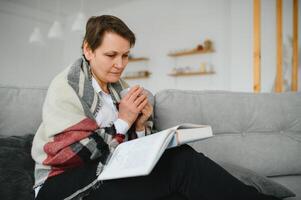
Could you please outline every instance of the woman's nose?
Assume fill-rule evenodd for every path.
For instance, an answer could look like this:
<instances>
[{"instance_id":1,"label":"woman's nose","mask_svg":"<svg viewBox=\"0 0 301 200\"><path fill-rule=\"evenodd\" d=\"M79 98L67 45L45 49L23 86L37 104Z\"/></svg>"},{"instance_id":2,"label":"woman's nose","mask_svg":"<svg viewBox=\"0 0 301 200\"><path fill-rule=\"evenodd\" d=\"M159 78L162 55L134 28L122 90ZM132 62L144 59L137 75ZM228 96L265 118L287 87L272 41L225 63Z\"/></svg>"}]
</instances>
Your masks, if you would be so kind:
<instances>
[{"instance_id":1,"label":"woman's nose","mask_svg":"<svg viewBox=\"0 0 301 200\"><path fill-rule=\"evenodd\" d=\"M119 68L123 68L123 62L122 58L118 58L118 60L117 58L114 64L115 67Z\"/></svg>"}]
</instances>

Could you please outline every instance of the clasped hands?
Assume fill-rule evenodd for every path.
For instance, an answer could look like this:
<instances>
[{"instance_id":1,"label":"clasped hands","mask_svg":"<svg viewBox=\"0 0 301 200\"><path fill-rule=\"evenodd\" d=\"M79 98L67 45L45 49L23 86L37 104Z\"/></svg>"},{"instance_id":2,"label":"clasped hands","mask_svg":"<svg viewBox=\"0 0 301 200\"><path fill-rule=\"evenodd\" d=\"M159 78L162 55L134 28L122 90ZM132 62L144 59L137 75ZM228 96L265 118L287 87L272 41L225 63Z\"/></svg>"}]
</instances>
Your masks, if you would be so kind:
<instances>
[{"instance_id":1,"label":"clasped hands","mask_svg":"<svg viewBox=\"0 0 301 200\"><path fill-rule=\"evenodd\" d=\"M136 131L141 131L145 130L145 124L151 115L153 111L153 106L149 103L146 92L142 88L137 85L132 87L131 88L127 94L122 98L119 105L119 109L118 118L119 118L125 121L131 126L135 123Z\"/></svg>"}]
</instances>

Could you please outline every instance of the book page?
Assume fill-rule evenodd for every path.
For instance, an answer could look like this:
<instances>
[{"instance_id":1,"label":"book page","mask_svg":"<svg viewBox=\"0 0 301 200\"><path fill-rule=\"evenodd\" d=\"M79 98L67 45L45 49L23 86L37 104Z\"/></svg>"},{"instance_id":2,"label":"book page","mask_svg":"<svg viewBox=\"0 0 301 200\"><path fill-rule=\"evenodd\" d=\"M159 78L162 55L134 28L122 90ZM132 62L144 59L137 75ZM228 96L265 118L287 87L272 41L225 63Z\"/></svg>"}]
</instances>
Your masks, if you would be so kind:
<instances>
[{"instance_id":1,"label":"book page","mask_svg":"<svg viewBox=\"0 0 301 200\"><path fill-rule=\"evenodd\" d=\"M170 148L178 146L182 144L184 144L195 141L208 138L213 136L212 130L210 126L208 125L207 125L187 124L189 123L185 124L183 124L170 128L173 130L175 130L176 134L174 134L174 135L168 146L168 148Z\"/></svg>"},{"instance_id":2,"label":"book page","mask_svg":"<svg viewBox=\"0 0 301 200\"><path fill-rule=\"evenodd\" d=\"M195 141L208 138L213 136L212 130L210 126L205 125L201 125L198 127L194 127L190 128L186 126L183 127L183 129L181 125L176 131L176 135L175 136L179 145Z\"/></svg>"},{"instance_id":3,"label":"book page","mask_svg":"<svg viewBox=\"0 0 301 200\"><path fill-rule=\"evenodd\" d=\"M102 173L99 175L98 180L103 180L120 178L136 176L147 175L153 168L158 160L161 156L172 137L173 133L169 130L165 130L154 134L133 140L125 142L119 145L114 152L108 163L105 167Z\"/></svg>"}]
</instances>

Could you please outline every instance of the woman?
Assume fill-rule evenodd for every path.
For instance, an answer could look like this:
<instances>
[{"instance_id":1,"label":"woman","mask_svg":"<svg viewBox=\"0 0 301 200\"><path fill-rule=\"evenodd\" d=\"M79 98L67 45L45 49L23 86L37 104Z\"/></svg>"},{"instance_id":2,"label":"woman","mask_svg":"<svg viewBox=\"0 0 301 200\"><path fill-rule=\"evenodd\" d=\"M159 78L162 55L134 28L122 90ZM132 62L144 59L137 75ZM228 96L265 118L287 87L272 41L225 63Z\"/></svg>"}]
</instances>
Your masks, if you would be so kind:
<instances>
[{"instance_id":1,"label":"woman","mask_svg":"<svg viewBox=\"0 0 301 200\"><path fill-rule=\"evenodd\" d=\"M120 92L128 86L120 77L128 62L128 56L131 48L135 43L135 37L131 30L119 19L113 16L106 16L92 17L88 20L82 47L83 51L83 58L78 59L74 64L63 71L51 83L43 107L43 120L33 140L32 155L36 163L35 172L35 183L36 199L77 199L81 198L90 200L99 199L127 199L132 200L139 199L163 199L171 195L193 200L198 199L242 199L247 200L276 199L275 197L267 196L257 192L254 188L245 185L233 177L222 168L202 154L195 151L187 145L180 146L166 151L161 158L150 175L146 176L113 180L98 182L96 179L103 169L108 157L121 142L144 136L151 133L152 123L150 119L153 109L142 89L138 86L133 86L124 97L120 98Z\"/></svg>"}]
</instances>

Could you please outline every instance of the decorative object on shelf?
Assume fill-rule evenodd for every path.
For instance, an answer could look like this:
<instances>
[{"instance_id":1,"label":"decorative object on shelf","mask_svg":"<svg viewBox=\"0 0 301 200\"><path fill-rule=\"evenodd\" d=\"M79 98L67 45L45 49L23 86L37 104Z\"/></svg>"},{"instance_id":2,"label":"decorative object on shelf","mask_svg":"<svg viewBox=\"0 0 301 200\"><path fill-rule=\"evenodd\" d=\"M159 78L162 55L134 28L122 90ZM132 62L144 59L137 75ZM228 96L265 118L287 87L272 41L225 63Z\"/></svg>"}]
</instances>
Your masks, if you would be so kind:
<instances>
[{"instance_id":1,"label":"decorative object on shelf","mask_svg":"<svg viewBox=\"0 0 301 200\"><path fill-rule=\"evenodd\" d=\"M210 69L208 72L206 68L206 64L204 61L202 64L201 62L200 68L199 70L191 68L190 66L182 67L174 67L171 72L171 73L167 74L170 76L184 76L201 75L210 75L215 74L212 64L210 64Z\"/></svg>"},{"instance_id":2,"label":"decorative object on shelf","mask_svg":"<svg viewBox=\"0 0 301 200\"><path fill-rule=\"evenodd\" d=\"M185 73L193 71L193 69L189 66L185 66L187 67L175 67L172 69L172 73Z\"/></svg>"},{"instance_id":3,"label":"decorative object on shelf","mask_svg":"<svg viewBox=\"0 0 301 200\"><path fill-rule=\"evenodd\" d=\"M206 39L204 42L204 44L198 44L195 48L187 50L188 49L182 50L180 50L169 53L168 56L174 57L183 56L191 55L196 54L212 53L214 52L213 43L210 39Z\"/></svg>"},{"instance_id":4,"label":"decorative object on shelf","mask_svg":"<svg viewBox=\"0 0 301 200\"><path fill-rule=\"evenodd\" d=\"M199 44L199 46L198 44L196 49L199 51L203 51L204 49L203 45Z\"/></svg>"},{"instance_id":5,"label":"decorative object on shelf","mask_svg":"<svg viewBox=\"0 0 301 200\"><path fill-rule=\"evenodd\" d=\"M204 62L200 64L200 72L206 72L206 63Z\"/></svg>"},{"instance_id":6,"label":"decorative object on shelf","mask_svg":"<svg viewBox=\"0 0 301 200\"><path fill-rule=\"evenodd\" d=\"M125 75L121 78L126 79L139 79L148 78L151 74L152 73L147 70L140 70L142 71L129 72L125 73Z\"/></svg>"},{"instance_id":7,"label":"decorative object on shelf","mask_svg":"<svg viewBox=\"0 0 301 200\"><path fill-rule=\"evenodd\" d=\"M174 67L171 72L167 75L177 77L180 76L186 76L205 75L210 75L215 74L215 72L212 64L209 61L210 65L206 62L202 62L196 69L194 69L188 66L184 67ZM204 44L199 44L194 48L189 50L185 49L186 50L180 50L169 53L168 56L175 57L192 55L197 54L213 53L214 51L213 43L210 39L206 39L203 43Z\"/></svg>"},{"instance_id":8,"label":"decorative object on shelf","mask_svg":"<svg viewBox=\"0 0 301 200\"><path fill-rule=\"evenodd\" d=\"M213 42L211 40L207 39L204 41L204 49L208 51L213 51L214 47L213 49Z\"/></svg>"}]
</instances>

